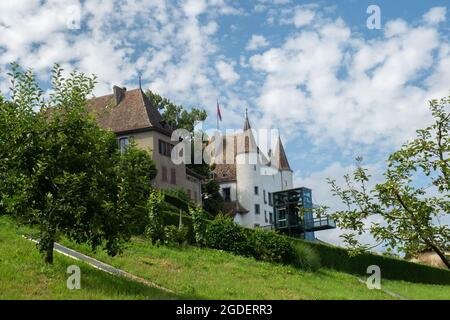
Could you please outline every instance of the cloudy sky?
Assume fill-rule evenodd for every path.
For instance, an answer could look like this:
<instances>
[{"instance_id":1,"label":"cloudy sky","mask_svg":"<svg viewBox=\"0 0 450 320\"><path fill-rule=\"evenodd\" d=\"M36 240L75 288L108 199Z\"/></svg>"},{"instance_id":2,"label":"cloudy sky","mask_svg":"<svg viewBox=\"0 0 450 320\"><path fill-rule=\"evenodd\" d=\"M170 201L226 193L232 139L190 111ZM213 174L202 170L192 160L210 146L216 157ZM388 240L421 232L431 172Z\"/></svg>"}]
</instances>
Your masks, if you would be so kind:
<instances>
[{"instance_id":1,"label":"cloudy sky","mask_svg":"<svg viewBox=\"0 0 450 320\"><path fill-rule=\"evenodd\" d=\"M248 108L253 127L278 128L281 132L295 175L295 184L312 188L315 202L338 208L338 202L333 199L325 182L326 177L340 177L351 170L355 156L362 155L376 178L383 171L385 157L406 140L414 136L414 130L430 122L426 100L448 96L450 87L450 45L447 1L426 0L402 1L324 1L264 0L254 1L198 0L163 1L159 0L86 1L70 0L16 0L0 2L0 69L5 70L10 62L17 61L23 66L33 68L45 89L48 84L49 72L54 63L59 63L69 70L73 68L98 75L99 83L94 94L99 95L110 93L113 84L134 88L138 86L138 74L142 73L143 85L186 107L202 107L209 111L208 125L214 127L216 100L221 104L224 128L242 127L244 109ZM369 16L367 9L370 4L377 4L381 11L381 29L368 29L366 22ZM317 237L339 244L337 231L319 233ZM0 90L4 92L9 88L2 71L0 78Z\"/></svg>"}]
</instances>

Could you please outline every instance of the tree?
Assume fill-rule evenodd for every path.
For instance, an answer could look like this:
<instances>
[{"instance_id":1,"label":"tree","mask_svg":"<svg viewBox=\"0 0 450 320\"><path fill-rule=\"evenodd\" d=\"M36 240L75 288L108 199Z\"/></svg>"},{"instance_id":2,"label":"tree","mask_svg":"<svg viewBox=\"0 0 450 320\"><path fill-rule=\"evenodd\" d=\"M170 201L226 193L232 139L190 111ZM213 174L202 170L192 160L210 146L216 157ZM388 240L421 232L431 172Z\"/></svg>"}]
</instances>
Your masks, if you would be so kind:
<instances>
[{"instance_id":1,"label":"tree","mask_svg":"<svg viewBox=\"0 0 450 320\"><path fill-rule=\"evenodd\" d=\"M145 230L147 218L147 214L146 203L152 189L151 181L156 177L157 171L153 161L147 152L138 148L133 140L120 156L116 166L116 171L118 190L118 200L116 206L120 206L120 210L127 214L126 220L131 234L142 234Z\"/></svg>"},{"instance_id":2,"label":"tree","mask_svg":"<svg viewBox=\"0 0 450 320\"><path fill-rule=\"evenodd\" d=\"M192 108L190 112L186 110L180 105L176 105L169 100L149 90L145 93L150 99L155 107L157 107L161 112L163 119L174 128L181 129L185 129L189 131L189 132L193 132L196 124L201 121L203 121L207 118L207 114L205 110L198 108Z\"/></svg>"},{"instance_id":3,"label":"tree","mask_svg":"<svg viewBox=\"0 0 450 320\"><path fill-rule=\"evenodd\" d=\"M136 168L136 161L131 161L137 151L130 150L123 155L119 153L115 135L109 131L102 130L86 111L87 97L93 90L95 83L95 77L88 77L81 73L72 72L67 79L62 76L62 69L57 65L53 68L52 92L48 101L44 101L42 94L30 70L23 72L17 65L13 65L10 75L12 77L11 102L2 105L0 116L0 124L12 128L7 133L3 132L0 144L0 152L7 155L7 159L2 161L0 177L6 183L0 187L2 206L6 212L14 215L20 222L36 226L40 231L39 250L44 254L46 263L53 263L53 244L62 234L79 243L86 242L94 248L102 244L110 256L121 251L121 244L129 239L131 232L129 225L129 212L141 202L143 195L138 195L144 179L150 184L152 172L139 177L139 188L135 188L136 176L152 169L148 159L143 168ZM11 151L4 151L13 144Z\"/></svg>"},{"instance_id":4,"label":"tree","mask_svg":"<svg viewBox=\"0 0 450 320\"><path fill-rule=\"evenodd\" d=\"M211 179L207 182L202 185L203 203L203 208L213 216L218 214L222 209L224 200L220 192L220 187L217 181Z\"/></svg>"},{"instance_id":5,"label":"tree","mask_svg":"<svg viewBox=\"0 0 450 320\"><path fill-rule=\"evenodd\" d=\"M343 235L344 241L352 248L356 250L367 250L369 246L361 243L356 239L356 235L362 235L368 229L376 241L387 246L390 251L395 248L412 256L425 249L432 249L450 269L450 262L444 251L450 245L450 227L441 221L450 216L450 115L449 111L450 97L439 100L430 100L430 109L434 119L434 123L423 129L417 130L417 137L413 140L406 143L389 157L383 183L378 184L370 191L367 186L370 179L369 171L363 167L359 157L357 167L353 174L344 176L347 185L343 188L337 185L336 180L329 180L333 194L339 197L348 208L332 214L339 227L353 232ZM381 218L376 220L370 218L374 217Z\"/></svg>"}]
</instances>

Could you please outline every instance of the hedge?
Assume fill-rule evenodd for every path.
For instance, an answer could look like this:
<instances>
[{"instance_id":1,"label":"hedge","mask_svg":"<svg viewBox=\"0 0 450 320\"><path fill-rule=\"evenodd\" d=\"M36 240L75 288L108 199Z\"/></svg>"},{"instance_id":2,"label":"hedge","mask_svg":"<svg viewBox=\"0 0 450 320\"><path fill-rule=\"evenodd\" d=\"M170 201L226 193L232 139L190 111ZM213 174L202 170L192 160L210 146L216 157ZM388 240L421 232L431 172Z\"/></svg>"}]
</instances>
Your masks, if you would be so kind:
<instances>
[{"instance_id":1,"label":"hedge","mask_svg":"<svg viewBox=\"0 0 450 320\"><path fill-rule=\"evenodd\" d=\"M351 274L368 276L366 270L369 265L376 265L380 267L382 278L394 280L402 280L410 282L437 284L450 284L450 271L425 265L415 263L404 260L369 253L365 253L354 256L350 256L346 249L334 246L292 238L295 241L311 247L315 251L320 255L321 266Z\"/></svg>"},{"instance_id":2,"label":"hedge","mask_svg":"<svg viewBox=\"0 0 450 320\"><path fill-rule=\"evenodd\" d=\"M172 225L179 226L180 213L175 212L171 211L164 211L162 212L163 222L165 226ZM188 227L187 239L189 243L195 243L195 237L193 231L193 226L192 217L189 216L183 213L181 215L182 219L182 223L183 225Z\"/></svg>"}]
</instances>

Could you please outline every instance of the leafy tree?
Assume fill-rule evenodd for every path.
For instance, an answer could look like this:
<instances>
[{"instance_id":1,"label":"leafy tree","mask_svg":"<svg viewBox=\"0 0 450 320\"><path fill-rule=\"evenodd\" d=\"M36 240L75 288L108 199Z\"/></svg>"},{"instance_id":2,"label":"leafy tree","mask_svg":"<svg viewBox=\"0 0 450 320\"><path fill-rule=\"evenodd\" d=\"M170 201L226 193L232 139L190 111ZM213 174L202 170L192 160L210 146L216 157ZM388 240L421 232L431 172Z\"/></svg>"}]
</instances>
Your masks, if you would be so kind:
<instances>
[{"instance_id":1,"label":"leafy tree","mask_svg":"<svg viewBox=\"0 0 450 320\"><path fill-rule=\"evenodd\" d=\"M220 192L220 187L217 181L211 179L207 182L202 185L203 202L203 206L205 210L214 216L218 214L222 209L224 200Z\"/></svg>"},{"instance_id":2,"label":"leafy tree","mask_svg":"<svg viewBox=\"0 0 450 320\"><path fill-rule=\"evenodd\" d=\"M193 223L193 229L197 245L201 246L205 245L206 241L206 232L207 224L206 217L205 213L202 208L198 207L190 207L189 210L192 217Z\"/></svg>"},{"instance_id":3,"label":"leafy tree","mask_svg":"<svg viewBox=\"0 0 450 320\"><path fill-rule=\"evenodd\" d=\"M450 263L443 250L450 246L450 227L441 221L450 215L450 115L449 111L450 97L439 100L430 100L430 109L434 118L434 123L423 129L417 130L417 137L413 140L404 144L400 149L389 157L387 164L387 170L384 175L384 182L378 184L371 190L367 187L370 177L368 170L361 165L362 158L358 158L358 166L352 175L345 175L346 187L339 187L335 180L329 180L333 194L341 198L348 209L336 212L333 216L339 227L353 231L343 235L345 242L356 250L367 250L369 246L361 243L356 239L356 235L362 235L368 229L376 241L387 246L389 250L395 248L412 256L425 249L430 249L436 252L449 269ZM422 180L427 182L424 186L419 185ZM379 219L367 220L373 216Z\"/></svg>"},{"instance_id":4,"label":"leafy tree","mask_svg":"<svg viewBox=\"0 0 450 320\"><path fill-rule=\"evenodd\" d=\"M164 224L162 216L162 206L164 202L164 194L157 190L153 189L150 194L147 203L147 212L148 222L146 228L146 234L151 240L153 244L158 243L158 241L164 241L165 235L164 228Z\"/></svg>"},{"instance_id":5,"label":"leafy tree","mask_svg":"<svg viewBox=\"0 0 450 320\"><path fill-rule=\"evenodd\" d=\"M55 64L52 81L53 89L48 101L44 101L42 94L31 71L21 71L18 65L13 65L11 74L12 80L11 94L12 102L1 105L0 122L2 126L6 125L10 130L1 133L0 152L8 157L1 161L0 174L3 183L0 188L1 196L1 204L5 211L14 215L20 222L37 226L40 232L39 250L45 254L46 263L53 263L53 244L62 234L79 243L86 242L94 248L102 244L110 256L120 252L121 244L129 239L130 235L128 216L129 212L139 201L132 178L137 174L123 168L134 162L127 160L134 151L121 156L119 152L115 135L109 131L102 130L86 111L87 97L93 90L95 83L95 77L88 77L81 73L73 72L66 79L62 75L62 69Z\"/></svg>"},{"instance_id":6,"label":"leafy tree","mask_svg":"<svg viewBox=\"0 0 450 320\"><path fill-rule=\"evenodd\" d=\"M164 120L174 128L189 130L188 131L192 133L197 122L206 120L207 114L205 110L198 108L193 108L189 111L185 110L182 106L173 104L170 100L148 90L146 94L150 99L155 107L157 107L160 111Z\"/></svg>"},{"instance_id":7,"label":"leafy tree","mask_svg":"<svg viewBox=\"0 0 450 320\"><path fill-rule=\"evenodd\" d=\"M142 234L145 230L147 213L146 208L146 204L152 188L151 181L156 177L157 171L155 166L151 158L147 152L137 148L136 144L132 141L120 156L116 168L117 181L119 193L117 205L121 206L121 210L127 213L128 217L126 219L129 223L128 227L130 228L132 234Z\"/></svg>"}]
</instances>

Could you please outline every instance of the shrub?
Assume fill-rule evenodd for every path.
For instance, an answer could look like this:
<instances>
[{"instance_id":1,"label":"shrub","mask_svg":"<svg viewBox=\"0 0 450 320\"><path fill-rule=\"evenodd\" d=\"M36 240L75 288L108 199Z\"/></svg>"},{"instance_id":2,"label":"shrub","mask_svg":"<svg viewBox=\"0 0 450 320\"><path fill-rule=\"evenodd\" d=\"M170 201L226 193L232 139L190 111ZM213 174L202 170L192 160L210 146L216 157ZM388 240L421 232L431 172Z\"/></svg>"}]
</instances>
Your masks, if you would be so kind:
<instances>
[{"instance_id":1,"label":"shrub","mask_svg":"<svg viewBox=\"0 0 450 320\"><path fill-rule=\"evenodd\" d=\"M158 190L152 190L149 196L147 203L147 207L148 223L146 227L145 233L151 240L153 244L157 243L159 241L164 241L165 234L164 233L164 227L162 215L161 205L164 201L164 195Z\"/></svg>"},{"instance_id":2,"label":"shrub","mask_svg":"<svg viewBox=\"0 0 450 320\"><path fill-rule=\"evenodd\" d=\"M232 219L220 215L207 226L206 233L206 246L212 248L231 252L235 254L247 256L251 256L251 251L249 247L248 239L245 230L241 227L234 223Z\"/></svg>"},{"instance_id":3,"label":"shrub","mask_svg":"<svg viewBox=\"0 0 450 320\"><path fill-rule=\"evenodd\" d=\"M170 225L179 226L180 217L180 213L175 211L170 211L163 210L161 213L163 224L164 226ZM182 214L181 213L182 222L185 227L187 227L187 234L186 238L188 243L190 243L194 244L195 242L195 236L193 230L193 226L192 217Z\"/></svg>"},{"instance_id":4,"label":"shrub","mask_svg":"<svg viewBox=\"0 0 450 320\"><path fill-rule=\"evenodd\" d=\"M198 207L192 207L189 209L192 219L193 231L195 239L196 244L200 246L201 246L205 245L206 241L206 217L205 213L202 208Z\"/></svg>"},{"instance_id":5,"label":"shrub","mask_svg":"<svg viewBox=\"0 0 450 320\"><path fill-rule=\"evenodd\" d=\"M164 243L170 245L182 245L182 244L187 242L187 238L188 230L187 226L180 226L178 227L174 225L169 225L164 227L164 231L165 235L164 239Z\"/></svg>"},{"instance_id":6,"label":"shrub","mask_svg":"<svg viewBox=\"0 0 450 320\"><path fill-rule=\"evenodd\" d=\"M292 243L295 251L295 259L292 263L295 267L306 270L313 271L317 271L321 266L320 258L317 252L309 246L299 243Z\"/></svg>"},{"instance_id":7,"label":"shrub","mask_svg":"<svg viewBox=\"0 0 450 320\"><path fill-rule=\"evenodd\" d=\"M274 232L258 228L247 231L247 236L252 256L259 260L288 264L296 261L296 257L294 248L290 241L285 237L281 236Z\"/></svg>"},{"instance_id":8,"label":"shrub","mask_svg":"<svg viewBox=\"0 0 450 320\"><path fill-rule=\"evenodd\" d=\"M119 197L118 206L122 206L122 210L126 213L127 226L131 234L140 235L144 233L147 222L146 215L147 217L146 203L152 188L151 181L156 175L156 171L155 166L150 156L146 151L138 149L133 140L120 155L119 160L116 166L116 171L118 183L117 183L119 191L118 195Z\"/></svg>"},{"instance_id":9,"label":"shrub","mask_svg":"<svg viewBox=\"0 0 450 320\"><path fill-rule=\"evenodd\" d=\"M425 265L422 265L402 260L374 254L366 252L355 256L350 256L348 251L344 248L314 242L310 242L298 239L292 239L295 243L299 243L311 248L319 255L322 266L347 273L362 275L367 275L367 267L371 265L377 265L381 267L383 279L402 280L411 282L441 284L450 284L450 271L444 269L440 269Z\"/></svg>"}]
</instances>

